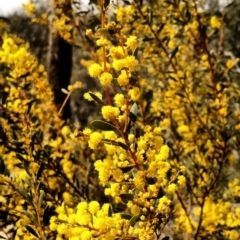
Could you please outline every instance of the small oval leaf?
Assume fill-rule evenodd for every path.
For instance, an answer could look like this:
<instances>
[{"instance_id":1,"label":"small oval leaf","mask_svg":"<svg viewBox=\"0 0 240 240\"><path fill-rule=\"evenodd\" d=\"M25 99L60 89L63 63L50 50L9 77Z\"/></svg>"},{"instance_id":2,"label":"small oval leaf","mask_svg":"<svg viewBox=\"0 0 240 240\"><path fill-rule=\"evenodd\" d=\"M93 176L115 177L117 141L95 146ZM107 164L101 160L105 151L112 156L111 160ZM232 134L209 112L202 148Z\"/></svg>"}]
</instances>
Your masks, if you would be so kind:
<instances>
[{"instance_id":1,"label":"small oval leaf","mask_svg":"<svg viewBox=\"0 0 240 240\"><path fill-rule=\"evenodd\" d=\"M113 125L107 122L100 120L95 120L90 123L94 128L101 130L108 131L114 131L118 129Z\"/></svg>"},{"instance_id":2,"label":"small oval leaf","mask_svg":"<svg viewBox=\"0 0 240 240\"><path fill-rule=\"evenodd\" d=\"M113 212L112 207L113 206L109 205L108 212L108 217L112 217Z\"/></svg>"},{"instance_id":3,"label":"small oval leaf","mask_svg":"<svg viewBox=\"0 0 240 240\"><path fill-rule=\"evenodd\" d=\"M39 239L39 235L37 233L31 226L27 225L24 227L33 235Z\"/></svg>"},{"instance_id":4,"label":"small oval leaf","mask_svg":"<svg viewBox=\"0 0 240 240\"><path fill-rule=\"evenodd\" d=\"M157 181L157 179L156 178L152 178L148 177L150 178L146 178L146 182L150 185L152 185L156 183Z\"/></svg>"},{"instance_id":5,"label":"small oval leaf","mask_svg":"<svg viewBox=\"0 0 240 240\"><path fill-rule=\"evenodd\" d=\"M102 28L98 29L96 33L99 34L106 36L109 36L110 34L107 28Z\"/></svg>"},{"instance_id":6,"label":"small oval leaf","mask_svg":"<svg viewBox=\"0 0 240 240\"><path fill-rule=\"evenodd\" d=\"M40 209L41 207L45 196L45 192L42 190L40 194L38 205Z\"/></svg>"},{"instance_id":7,"label":"small oval leaf","mask_svg":"<svg viewBox=\"0 0 240 240\"><path fill-rule=\"evenodd\" d=\"M140 220L140 215L136 215L134 216L130 219L130 223L133 227L136 223L137 222Z\"/></svg>"},{"instance_id":8,"label":"small oval leaf","mask_svg":"<svg viewBox=\"0 0 240 240\"><path fill-rule=\"evenodd\" d=\"M130 166L122 167L118 167L123 171L121 172L126 173L133 169L135 166L136 165L131 165Z\"/></svg>"},{"instance_id":9,"label":"small oval leaf","mask_svg":"<svg viewBox=\"0 0 240 240\"><path fill-rule=\"evenodd\" d=\"M95 101L101 105L104 105L104 102L93 93L89 93L89 94L94 100Z\"/></svg>"},{"instance_id":10,"label":"small oval leaf","mask_svg":"<svg viewBox=\"0 0 240 240\"><path fill-rule=\"evenodd\" d=\"M136 103L134 103L131 108L130 111L130 115L131 121L135 122L137 118L138 112L138 107Z\"/></svg>"},{"instance_id":11,"label":"small oval leaf","mask_svg":"<svg viewBox=\"0 0 240 240\"><path fill-rule=\"evenodd\" d=\"M128 201L132 201L133 199L133 194L121 194L119 195L121 199L124 203L128 203Z\"/></svg>"},{"instance_id":12,"label":"small oval leaf","mask_svg":"<svg viewBox=\"0 0 240 240\"><path fill-rule=\"evenodd\" d=\"M36 219L37 218L33 216L33 215L26 211L24 211L24 214L30 219L32 223L38 225L38 223Z\"/></svg>"},{"instance_id":13,"label":"small oval leaf","mask_svg":"<svg viewBox=\"0 0 240 240\"><path fill-rule=\"evenodd\" d=\"M20 194L32 205L33 205L33 202L31 198L27 192L23 189L21 188L19 188L17 189Z\"/></svg>"},{"instance_id":14,"label":"small oval leaf","mask_svg":"<svg viewBox=\"0 0 240 240\"><path fill-rule=\"evenodd\" d=\"M128 146L121 142L119 142L111 140L106 139L102 139L103 142L107 144L112 145L119 146L128 151Z\"/></svg>"},{"instance_id":15,"label":"small oval leaf","mask_svg":"<svg viewBox=\"0 0 240 240\"><path fill-rule=\"evenodd\" d=\"M170 60L173 59L178 51L179 46L177 46L173 51L170 57Z\"/></svg>"},{"instance_id":16,"label":"small oval leaf","mask_svg":"<svg viewBox=\"0 0 240 240\"><path fill-rule=\"evenodd\" d=\"M61 87L61 91L65 94L68 95L69 93L66 89L62 88Z\"/></svg>"},{"instance_id":17,"label":"small oval leaf","mask_svg":"<svg viewBox=\"0 0 240 240\"><path fill-rule=\"evenodd\" d=\"M121 218L129 220L134 216L127 214L121 214Z\"/></svg>"},{"instance_id":18,"label":"small oval leaf","mask_svg":"<svg viewBox=\"0 0 240 240\"><path fill-rule=\"evenodd\" d=\"M40 178L42 173L44 169L44 165L42 162L37 172L36 176L36 180L38 180Z\"/></svg>"},{"instance_id":19,"label":"small oval leaf","mask_svg":"<svg viewBox=\"0 0 240 240\"><path fill-rule=\"evenodd\" d=\"M117 142L119 146L128 151L129 149L127 145L121 142Z\"/></svg>"},{"instance_id":20,"label":"small oval leaf","mask_svg":"<svg viewBox=\"0 0 240 240\"><path fill-rule=\"evenodd\" d=\"M43 222L46 226L50 218L49 211L49 206L48 204L44 210L43 217Z\"/></svg>"}]
</instances>

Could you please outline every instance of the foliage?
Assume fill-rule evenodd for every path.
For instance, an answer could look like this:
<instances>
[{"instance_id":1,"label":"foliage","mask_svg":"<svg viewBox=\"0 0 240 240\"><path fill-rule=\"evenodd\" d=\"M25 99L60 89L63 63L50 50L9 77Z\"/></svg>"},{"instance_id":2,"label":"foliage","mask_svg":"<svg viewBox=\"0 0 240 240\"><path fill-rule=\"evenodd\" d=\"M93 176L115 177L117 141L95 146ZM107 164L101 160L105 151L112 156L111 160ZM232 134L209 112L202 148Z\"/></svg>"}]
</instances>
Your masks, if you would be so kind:
<instances>
[{"instance_id":1,"label":"foliage","mask_svg":"<svg viewBox=\"0 0 240 240\"><path fill-rule=\"evenodd\" d=\"M237 74L231 74L240 59L235 58L227 59L223 49L226 9L221 13L221 17L203 11L204 1L124 1L115 5L104 0L90 2L89 10L85 12L79 1L73 1L69 10L69 1L53 0L55 11L53 26L64 39L88 52L90 59L81 61L87 67L90 76L99 79L103 91L85 93L84 98L97 104L102 117L91 122L89 128L79 130L60 119L64 105L74 90L81 87L80 81L63 90L66 95L66 100L60 109L55 108L45 69L29 51L29 46L19 38L10 34L2 21L0 27L3 37L0 53L1 73L0 89L2 102L0 119L1 145L0 205L1 229L13 222L16 226L15 239L68 239L72 240L105 239L158 239L167 233L175 239L239 239L240 217L239 197L240 181L237 175L239 168L239 140L240 118L239 101L240 93L237 82ZM35 21L44 24L47 15L38 15L34 3L25 5L26 11Z\"/></svg>"}]
</instances>

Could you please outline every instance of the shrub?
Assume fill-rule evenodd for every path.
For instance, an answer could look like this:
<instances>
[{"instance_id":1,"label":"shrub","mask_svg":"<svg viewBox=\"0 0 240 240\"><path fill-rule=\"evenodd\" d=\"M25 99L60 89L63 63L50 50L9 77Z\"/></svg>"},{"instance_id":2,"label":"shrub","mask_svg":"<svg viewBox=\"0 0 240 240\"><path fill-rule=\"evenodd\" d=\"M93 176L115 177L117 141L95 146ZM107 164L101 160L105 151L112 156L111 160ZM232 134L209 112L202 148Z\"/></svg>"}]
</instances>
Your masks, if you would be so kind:
<instances>
[{"instance_id":1,"label":"shrub","mask_svg":"<svg viewBox=\"0 0 240 240\"><path fill-rule=\"evenodd\" d=\"M66 13L64 7L69 1L54 1L55 12L53 26L64 39L87 50L92 57L92 61L81 61L88 67L89 75L99 79L103 92L88 92L83 95L86 100L95 102L99 107L101 117L91 122L89 128L79 130L61 120L61 112L64 105L58 110L54 105L45 70L31 54L28 45L18 38L9 34L2 23L0 30L4 32L0 55L2 72L1 81L2 100L0 121L1 125L1 173L0 177L1 189L0 208L3 228L13 222L17 227L15 239L83 239L157 239L168 234L177 239L239 239L239 220L240 210L238 206L240 181L237 175L239 162L239 90L236 78L231 73L240 59L226 59L222 47L224 39L224 11L221 18L202 11L203 1L159 1L151 2L135 1L117 5L102 0L97 4L92 1L92 11L83 11L77 1L72 3L74 8ZM35 21L42 23L44 15L38 16L32 3L25 6L27 13L33 16ZM67 100L74 90L82 86L80 82L63 90Z\"/></svg>"}]
</instances>

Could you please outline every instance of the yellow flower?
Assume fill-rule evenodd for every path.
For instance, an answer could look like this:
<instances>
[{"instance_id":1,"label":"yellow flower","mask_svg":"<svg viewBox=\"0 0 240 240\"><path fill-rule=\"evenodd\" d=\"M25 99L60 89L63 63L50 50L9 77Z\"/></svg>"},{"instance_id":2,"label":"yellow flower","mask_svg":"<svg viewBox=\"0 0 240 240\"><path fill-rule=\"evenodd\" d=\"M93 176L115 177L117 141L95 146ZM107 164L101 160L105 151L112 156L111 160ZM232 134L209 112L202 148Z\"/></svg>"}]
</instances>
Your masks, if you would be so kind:
<instances>
[{"instance_id":1,"label":"yellow flower","mask_svg":"<svg viewBox=\"0 0 240 240\"><path fill-rule=\"evenodd\" d=\"M82 232L80 239L83 240L88 240L92 239L92 235L90 231L86 230Z\"/></svg>"},{"instance_id":2,"label":"yellow flower","mask_svg":"<svg viewBox=\"0 0 240 240\"><path fill-rule=\"evenodd\" d=\"M136 71L138 66L138 60L136 60L134 56L126 56L128 57L124 58L124 67L128 68L130 71Z\"/></svg>"},{"instance_id":3,"label":"yellow flower","mask_svg":"<svg viewBox=\"0 0 240 240\"><path fill-rule=\"evenodd\" d=\"M91 132L90 138L88 142L90 148L92 149L96 149L98 146L102 139L102 135L98 132L93 132L92 134Z\"/></svg>"},{"instance_id":4,"label":"yellow flower","mask_svg":"<svg viewBox=\"0 0 240 240\"><path fill-rule=\"evenodd\" d=\"M29 16L35 12L35 5L32 3L30 2L26 4L22 4L22 5L25 9L27 15Z\"/></svg>"},{"instance_id":5,"label":"yellow flower","mask_svg":"<svg viewBox=\"0 0 240 240\"><path fill-rule=\"evenodd\" d=\"M112 64L113 68L117 71L118 71L122 70L125 66L125 64L124 59L119 59L121 60L115 59Z\"/></svg>"},{"instance_id":6,"label":"yellow flower","mask_svg":"<svg viewBox=\"0 0 240 240\"><path fill-rule=\"evenodd\" d=\"M140 99L141 95L140 89L137 87L133 87L130 91L129 89L129 94L132 101L136 102Z\"/></svg>"},{"instance_id":7,"label":"yellow flower","mask_svg":"<svg viewBox=\"0 0 240 240\"><path fill-rule=\"evenodd\" d=\"M109 86L110 85L113 78L111 74L107 72L105 72L101 74L99 80L100 78L100 81L101 85L105 86Z\"/></svg>"},{"instance_id":8,"label":"yellow flower","mask_svg":"<svg viewBox=\"0 0 240 240\"><path fill-rule=\"evenodd\" d=\"M120 74L117 79L119 85L122 86L126 86L129 82L129 77L126 72L125 70L122 70Z\"/></svg>"},{"instance_id":9,"label":"yellow flower","mask_svg":"<svg viewBox=\"0 0 240 240\"><path fill-rule=\"evenodd\" d=\"M227 68L230 69L239 62L239 59L238 58L234 60L230 59L229 58L226 64Z\"/></svg>"},{"instance_id":10,"label":"yellow flower","mask_svg":"<svg viewBox=\"0 0 240 240\"><path fill-rule=\"evenodd\" d=\"M186 183L186 179L183 175L179 175L177 179L178 179L178 183L181 187L182 186Z\"/></svg>"},{"instance_id":11,"label":"yellow flower","mask_svg":"<svg viewBox=\"0 0 240 240\"><path fill-rule=\"evenodd\" d=\"M84 95L84 99L88 100L89 101L93 101L93 99L89 93L90 92L84 93L83 97Z\"/></svg>"},{"instance_id":12,"label":"yellow flower","mask_svg":"<svg viewBox=\"0 0 240 240\"><path fill-rule=\"evenodd\" d=\"M137 45L137 37L135 36L131 36L127 39L126 44L132 51L134 51Z\"/></svg>"},{"instance_id":13,"label":"yellow flower","mask_svg":"<svg viewBox=\"0 0 240 240\"><path fill-rule=\"evenodd\" d=\"M189 127L186 125L183 125L179 126L177 130L180 134L187 133L190 131Z\"/></svg>"},{"instance_id":14,"label":"yellow flower","mask_svg":"<svg viewBox=\"0 0 240 240\"><path fill-rule=\"evenodd\" d=\"M124 48L123 48L119 46L115 47L111 47L110 51L110 55L115 59L120 59L124 58Z\"/></svg>"},{"instance_id":15,"label":"yellow flower","mask_svg":"<svg viewBox=\"0 0 240 240\"><path fill-rule=\"evenodd\" d=\"M174 193L177 189L177 185L175 183L171 183L168 187L168 192L170 193Z\"/></svg>"},{"instance_id":16,"label":"yellow flower","mask_svg":"<svg viewBox=\"0 0 240 240\"><path fill-rule=\"evenodd\" d=\"M93 35L92 29L88 29L86 30L86 34L89 38L90 37Z\"/></svg>"},{"instance_id":17,"label":"yellow flower","mask_svg":"<svg viewBox=\"0 0 240 240\"><path fill-rule=\"evenodd\" d=\"M83 131L83 134L87 136L89 136L92 132L93 131L89 128L85 128Z\"/></svg>"},{"instance_id":18,"label":"yellow flower","mask_svg":"<svg viewBox=\"0 0 240 240\"><path fill-rule=\"evenodd\" d=\"M117 107L123 107L121 106L125 105L125 98L123 94L119 94L119 93L114 96L115 103Z\"/></svg>"},{"instance_id":19,"label":"yellow flower","mask_svg":"<svg viewBox=\"0 0 240 240\"><path fill-rule=\"evenodd\" d=\"M117 139L117 136L115 132L113 131L107 131L104 133L104 137L109 140L113 140L113 141Z\"/></svg>"},{"instance_id":20,"label":"yellow flower","mask_svg":"<svg viewBox=\"0 0 240 240\"><path fill-rule=\"evenodd\" d=\"M100 208L100 204L96 201L91 201L89 204L88 209L91 214L94 214L98 212Z\"/></svg>"},{"instance_id":21,"label":"yellow flower","mask_svg":"<svg viewBox=\"0 0 240 240\"><path fill-rule=\"evenodd\" d=\"M157 161L161 161L166 160L169 156L169 152L170 150L168 146L167 145L163 145L160 150L160 153L156 155L156 159Z\"/></svg>"},{"instance_id":22,"label":"yellow flower","mask_svg":"<svg viewBox=\"0 0 240 240\"><path fill-rule=\"evenodd\" d=\"M71 133L71 131L69 127L70 126L65 125L62 129L61 132L64 136L66 136Z\"/></svg>"},{"instance_id":23,"label":"yellow flower","mask_svg":"<svg viewBox=\"0 0 240 240\"><path fill-rule=\"evenodd\" d=\"M98 46L102 47L107 45L107 39L103 38L101 38L96 41L97 46Z\"/></svg>"},{"instance_id":24,"label":"yellow flower","mask_svg":"<svg viewBox=\"0 0 240 240\"><path fill-rule=\"evenodd\" d=\"M88 72L89 70L89 75L92 77L97 77L101 74L102 68L99 64L95 63L89 67Z\"/></svg>"},{"instance_id":25,"label":"yellow flower","mask_svg":"<svg viewBox=\"0 0 240 240\"><path fill-rule=\"evenodd\" d=\"M165 196L163 196L163 197L159 199L159 203L157 209L158 212L166 211L167 210L169 205L170 205L171 201Z\"/></svg>"},{"instance_id":26,"label":"yellow flower","mask_svg":"<svg viewBox=\"0 0 240 240\"><path fill-rule=\"evenodd\" d=\"M83 98L89 101L93 101L95 100L91 97L90 93L93 93L91 92L87 92L86 94L85 92L83 96L85 97ZM102 94L99 92L94 92L93 94L97 96L98 98L102 100Z\"/></svg>"},{"instance_id":27,"label":"yellow flower","mask_svg":"<svg viewBox=\"0 0 240 240\"><path fill-rule=\"evenodd\" d=\"M104 119L108 121L115 119L119 116L120 112L120 111L117 107L107 106L103 106L102 109L102 114Z\"/></svg>"},{"instance_id":28,"label":"yellow flower","mask_svg":"<svg viewBox=\"0 0 240 240\"><path fill-rule=\"evenodd\" d=\"M217 17L216 16L212 16L210 20L210 24L212 28L216 28L219 29L221 25L221 23Z\"/></svg>"}]
</instances>

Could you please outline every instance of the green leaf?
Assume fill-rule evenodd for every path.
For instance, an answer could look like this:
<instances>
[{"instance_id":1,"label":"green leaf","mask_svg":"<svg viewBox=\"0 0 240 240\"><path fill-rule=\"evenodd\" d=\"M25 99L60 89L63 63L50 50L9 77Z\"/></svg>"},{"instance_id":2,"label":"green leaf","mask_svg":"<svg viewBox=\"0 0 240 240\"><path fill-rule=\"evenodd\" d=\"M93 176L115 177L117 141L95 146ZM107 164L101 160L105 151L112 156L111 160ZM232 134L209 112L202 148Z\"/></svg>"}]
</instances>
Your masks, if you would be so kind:
<instances>
[{"instance_id":1,"label":"green leaf","mask_svg":"<svg viewBox=\"0 0 240 240\"><path fill-rule=\"evenodd\" d=\"M43 189L45 187L43 183L41 182L39 182L37 186L37 191L39 194L39 191Z\"/></svg>"},{"instance_id":2,"label":"green leaf","mask_svg":"<svg viewBox=\"0 0 240 240\"><path fill-rule=\"evenodd\" d=\"M137 60L138 54L138 52L139 48L138 47L136 48L135 49L133 53L133 55Z\"/></svg>"},{"instance_id":3,"label":"green leaf","mask_svg":"<svg viewBox=\"0 0 240 240\"><path fill-rule=\"evenodd\" d=\"M89 94L95 101L101 105L104 105L104 102L93 93L89 93Z\"/></svg>"},{"instance_id":4,"label":"green leaf","mask_svg":"<svg viewBox=\"0 0 240 240\"><path fill-rule=\"evenodd\" d=\"M232 1L232 2L225 6L225 8L229 8L230 7L236 2L234 1Z\"/></svg>"},{"instance_id":5,"label":"green leaf","mask_svg":"<svg viewBox=\"0 0 240 240\"><path fill-rule=\"evenodd\" d=\"M167 45L170 39L170 37L168 36L166 36L162 38L161 41L162 43L166 43L166 45Z\"/></svg>"},{"instance_id":6,"label":"green leaf","mask_svg":"<svg viewBox=\"0 0 240 240\"><path fill-rule=\"evenodd\" d=\"M162 240L170 240L170 237L168 236L164 236L166 237L162 238Z\"/></svg>"},{"instance_id":7,"label":"green leaf","mask_svg":"<svg viewBox=\"0 0 240 240\"><path fill-rule=\"evenodd\" d=\"M30 219L32 223L38 225L38 223L36 219L37 218L33 216L33 215L26 211L24 211L24 214Z\"/></svg>"},{"instance_id":8,"label":"green leaf","mask_svg":"<svg viewBox=\"0 0 240 240\"><path fill-rule=\"evenodd\" d=\"M129 149L127 145L121 142L117 142L119 146L123 148L123 149L128 151Z\"/></svg>"},{"instance_id":9,"label":"green leaf","mask_svg":"<svg viewBox=\"0 0 240 240\"><path fill-rule=\"evenodd\" d=\"M24 90L28 90L32 83L29 83L25 84L23 88Z\"/></svg>"},{"instance_id":10,"label":"green leaf","mask_svg":"<svg viewBox=\"0 0 240 240\"><path fill-rule=\"evenodd\" d=\"M23 163L24 167L24 168L28 174L30 177L31 175L31 174L29 170L29 163L21 154L17 153L16 152L16 157Z\"/></svg>"},{"instance_id":11,"label":"green leaf","mask_svg":"<svg viewBox=\"0 0 240 240\"><path fill-rule=\"evenodd\" d=\"M34 206L32 199L29 195L24 189L20 188L17 189L20 194L32 205Z\"/></svg>"},{"instance_id":12,"label":"green leaf","mask_svg":"<svg viewBox=\"0 0 240 240\"><path fill-rule=\"evenodd\" d=\"M148 21L151 25L152 24L153 16L153 14L151 10L150 10L148 14Z\"/></svg>"},{"instance_id":13,"label":"green leaf","mask_svg":"<svg viewBox=\"0 0 240 240\"><path fill-rule=\"evenodd\" d=\"M49 206L48 204L44 210L43 217L43 222L46 226L48 222L50 217L52 216L49 216Z\"/></svg>"},{"instance_id":14,"label":"green leaf","mask_svg":"<svg viewBox=\"0 0 240 240\"><path fill-rule=\"evenodd\" d=\"M25 180L21 180L28 185L28 187L32 188L32 184L30 180L28 179L23 179Z\"/></svg>"},{"instance_id":15,"label":"green leaf","mask_svg":"<svg viewBox=\"0 0 240 240\"><path fill-rule=\"evenodd\" d=\"M69 93L69 91L65 90L67 89L61 88L61 90L64 94L68 95Z\"/></svg>"},{"instance_id":16,"label":"green leaf","mask_svg":"<svg viewBox=\"0 0 240 240\"><path fill-rule=\"evenodd\" d=\"M164 2L170 5L173 5L174 3L168 0L165 0Z\"/></svg>"},{"instance_id":17,"label":"green leaf","mask_svg":"<svg viewBox=\"0 0 240 240\"><path fill-rule=\"evenodd\" d=\"M41 176L44 169L44 165L42 162L37 172L36 176L36 180L38 180Z\"/></svg>"},{"instance_id":18,"label":"green leaf","mask_svg":"<svg viewBox=\"0 0 240 240\"><path fill-rule=\"evenodd\" d=\"M113 206L109 205L108 212L108 217L112 217L113 212L112 207Z\"/></svg>"},{"instance_id":19,"label":"green leaf","mask_svg":"<svg viewBox=\"0 0 240 240\"><path fill-rule=\"evenodd\" d=\"M41 208L44 198L45 194L46 193L42 190L40 194L38 205L40 209Z\"/></svg>"},{"instance_id":20,"label":"green leaf","mask_svg":"<svg viewBox=\"0 0 240 240\"><path fill-rule=\"evenodd\" d=\"M17 153L16 152L16 157L22 162L27 161L21 154Z\"/></svg>"},{"instance_id":21,"label":"green leaf","mask_svg":"<svg viewBox=\"0 0 240 240\"><path fill-rule=\"evenodd\" d=\"M147 37L143 37L145 38L141 41L145 42L154 40L154 38L150 38L146 36Z\"/></svg>"},{"instance_id":22,"label":"green leaf","mask_svg":"<svg viewBox=\"0 0 240 240\"><path fill-rule=\"evenodd\" d=\"M107 36L111 35L110 34L107 28L102 28L98 29L96 33L102 35Z\"/></svg>"},{"instance_id":23,"label":"green leaf","mask_svg":"<svg viewBox=\"0 0 240 240\"><path fill-rule=\"evenodd\" d=\"M146 178L146 182L150 185L152 185L156 183L157 182L156 178Z\"/></svg>"},{"instance_id":24,"label":"green leaf","mask_svg":"<svg viewBox=\"0 0 240 240\"><path fill-rule=\"evenodd\" d=\"M130 220L133 216L129 214L121 214L121 218L125 219Z\"/></svg>"},{"instance_id":25,"label":"green leaf","mask_svg":"<svg viewBox=\"0 0 240 240\"><path fill-rule=\"evenodd\" d=\"M94 128L101 130L108 131L114 131L118 129L113 125L107 122L100 120L95 120L90 123Z\"/></svg>"},{"instance_id":26,"label":"green leaf","mask_svg":"<svg viewBox=\"0 0 240 240\"><path fill-rule=\"evenodd\" d=\"M35 100L33 100L29 102L25 105L29 105L28 106L27 114L29 114L31 110L32 106L33 103L37 101Z\"/></svg>"},{"instance_id":27,"label":"green leaf","mask_svg":"<svg viewBox=\"0 0 240 240\"><path fill-rule=\"evenodd\" d=\"M133 227L136 223L137 222L140 220L140 215L136 215L134 216L130 219L130 223Z\"/></svg>"},{"instance_id":28,"label":"green leaf","mask_svg":"<svg viewBox=\"0 0 240 240\"><path fill-rule=\"evenodd\" d=\"M112 145L119 146L128 151L128 146L121 142L119 142L111 140L106 139L102 139L103 142L107 144Z\"/></svg>"},{"instance_id":29,"label":"green leaf","mask_svg":"<svg viewBox=\"0 0 240 240\"><path fill-rule=\"evenodd\" d=\"M39 235L37 233L31 226L27 225L24 227L33 235L39 239Z\"/></svg>"},{"instance_id":30,"label":"green leaf","mask_svg":"<svg viewBox=\"0 0 240 240\"><path fill-rule=\"evenodd\" d=\"M23 161L24 168L28 174L30 177L31 175L31 174L29 170L29 163L27 161Z\"/></svg>"},{"instance_id":31,"label":"green leaf","mask_svg":"<svg viewBox=\"0 0 240 240\"><path fill-rule=\"evenodd\" d=\"M178 51L179 46L177 46L173 51L171 55L170 60L175 57L175 56Z\"/></svg>"},{"instance_id":32,"label":"green leaf","mask_svg":"<svg viewBox=\"0 0 240 240\"><path fill-rule=\"evenodd\" d=\"M29 76L30 74L30 72L26 72L26 73L20 76L19 78L25 78Z\"/></svg>"},{"instance_id":33,"label":"green leaf","mask_svg":"<svg viewBox=\"0 0 240 240\"><path fill-rule=\"evenodd\" d=\"M183 98L185 98L184 94L179 92L175 93L175 94Z\"/></svg>"},{"instance_id":34,"label":"green leaf","mask_svg":"<svg viewBox=\"0 0 240 240\"><path fill-rule=\"evenodd\" d=\"M178 81L173 77L171 75L167 76L172 80L176 82Z\"/></svg>"},{"instance_id":35,"label":"green leaf","mask_svg":"<svg viewBox=\"0 0 240 240\"><path fill-rule=\"evenodd\" d=\"M158 34L162 31L165 25L165 23L161 24L160 25L160 26L158 30L157 31Z\"/></svg>"},{"instance_id":36,"label":"green leaf","mask_svg":"<svg viewBox=\"0 0 240 240\"><path fill-rule=\"evenodd\" d=\"M133 194L121 194L119 195L121 199L124 203L128 203L128 201L132 201L133 199Z\"/></svg>"},{"instance_id":37,"label":"green leaf","mask_svg":"<svg viewBox=\"0 0 240 240\"><path fill-rule=\"evenodd\" d=\"M137 117L138 111L138 107L136 103L134 103L131 108L130 111L132 113Z\"/></svg>"},{"instance_id":38,"label":"green leaf","mask_svg":"<svg viewBox=\"0 0 240 240\"><path fill-rule=\"evenodd\" d=\"M110 0L104 0L104 6L105 8L109 6L110 2Z\"/></svg>"},{"instance_id":39,"label":"green leaf","mask_svg":"<svg viewBox=\"0 0 240 240\"><path fill-rule=\"evenodd\" d=\"M67 224L68 222L69 221L63 220L58 219L58 222L61 223Z\"/></svg>"},{"instance_id":40,"label":"green leaf","mask_svg":"<svg viewBox=\"0 0 240 240\"><path fill-rule=\"evenodd\" d=\"M134 103L131 108L130 111L130 116L129 116L131 121L135 123L137 119L138 111L138 107L136 103Z\"/></svg>"},{"instance_id":41,"label":"green leaf","mask_svg":"<svg viewBox=\"0 0 240 240\"><path fill-rule=\"evenodd\" d=\"M130 5L130 2L126 0L123 0L123 1L126 5Z\"/></svg>"},{"instance_id":42,"label":"green leaf","mask_svg":"<svg viewBox=\"0 0 240 240\"><path fill-rule=\"evenodd\" d=\"M126 173L133 169L135 166L136 165L128 165L130 166L122 167L118 167L123 171L121 172Z\"/></svg>"},{"instance_id":43,"label":"green leaf","mask_svg":"<svg viewBox=\"0 0 240 240\"><path fill-rule=\"evenodd\" d=\"M118 85L118 81L117 78L113 78L111 82L111 84L113 84Z\"/></svg>"},{"instance_id":44,"label":"green leaf","mask_svg":"<svg viewBox=\"0 0 240 240\"><path fill-rule=\"evenodd\" d=\"M184 11L184 15L188 23L191 19L191 14L188 8L187 7Z\"/></svg>"}]
</instances>

